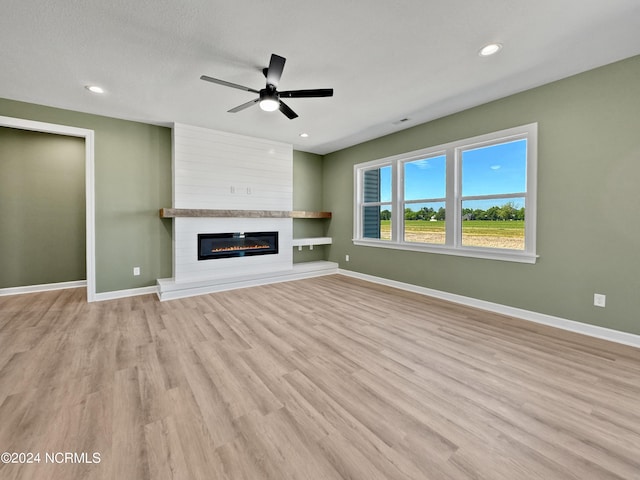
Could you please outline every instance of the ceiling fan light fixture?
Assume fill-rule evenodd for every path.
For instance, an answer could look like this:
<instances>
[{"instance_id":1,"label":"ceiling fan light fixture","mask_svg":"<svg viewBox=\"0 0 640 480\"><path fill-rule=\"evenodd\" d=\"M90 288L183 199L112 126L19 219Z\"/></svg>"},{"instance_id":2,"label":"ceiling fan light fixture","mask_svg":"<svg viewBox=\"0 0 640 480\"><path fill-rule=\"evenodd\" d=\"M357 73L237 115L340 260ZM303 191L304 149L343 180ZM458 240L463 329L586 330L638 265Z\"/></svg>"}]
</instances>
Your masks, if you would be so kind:
<instances>
[{"instance_id":1,"label":"ceiling fan light fixture","mask_svg":"<svg viewBox=\"0 0 640 480\"><path fill-rule=\"evenodd\" d=\"M274 87L260 91L260 100L259 104L260 108L264 111L271 112L276 110L279 108L280 104L278 96Z\"/></svg>"},{"instance_id":2,"label":"ceiling fan light fixture","mask_svg":"<svg viewBox=\"0 0 640 480\"><path fill-rule=\"evenodd\" d=\"M262 110L264 111L271 112L277 110L279 107L279 103L278 101L274 99L268 98L269 99L264 99L260 101L259 105Z\"/></svg>"}]
</instances>

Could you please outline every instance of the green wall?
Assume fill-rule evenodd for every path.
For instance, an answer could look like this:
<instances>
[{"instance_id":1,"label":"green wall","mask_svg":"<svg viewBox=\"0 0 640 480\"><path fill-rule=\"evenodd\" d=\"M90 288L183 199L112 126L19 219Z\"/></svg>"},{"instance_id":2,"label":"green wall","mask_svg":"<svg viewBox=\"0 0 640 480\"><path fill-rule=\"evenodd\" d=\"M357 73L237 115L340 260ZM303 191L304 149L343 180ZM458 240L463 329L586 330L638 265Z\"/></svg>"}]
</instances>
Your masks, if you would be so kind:
<instances>
[{"instance_id":1,"label":"green wall","mask_svg":"<svg viewBox=\"0 0 640 480\"><path fill-rule=\"evenodd\" d=\"M293 210L299 210L322 211L322 190L323 172L322 157L311 153L293 151ZM293 219L293 238L312 237L323 237L330 220L322 219ZM310 261L324 260L326 256L326 246L320 245L311 250L307 247L303 247L302 252L295 248L293 254L294 263Z\"/></svg>"},{"instance_id":2,"label":"green wall","mask_svg":"<svg viewBox=\"0 0 640 480\"><path fill-rule=\"evenodd\" d=\"M0 127L0 288L5 288L82 280L86 279L85 188L85 139L72 137Z\"/></svg>"},{"instance_id":3,"label":"green wall","mask_svg":"<svg viewBox=\"0 0 640 480\"><path fill-rule=\"evenodd\" d=\"M327 234L333 238L333 245L328 248L328 259L340 263L341 268L623 331L640 334L640 224L637 220L640 169L640 58L635 57L537 88L327 155L323 159L323 209L334 212ZM533 265L367 247L357 247L352 244L353 220L353 164L525 124L538 122L538 203L537 234L538 262ZM608 295L606 308L593 307L593 296L596 292ZM350 262L345 262L345 254L350 254Z\"/></svg>"},{"instance_id":4,"label":"green wall","mask_svg":"<svg viewBox=\"0 0 640 480\"><path fill-rule=\"evenodd\" d=\"M171 277L171 221L159 219L158 208L171 205L171 131L167 128L3 99L0 99L0 115L95 130L95 157L96 289L97 293L154 285L157 278ZM133 266L141 266L141 275L133 277Z\"/></svg>"}]
</instances>

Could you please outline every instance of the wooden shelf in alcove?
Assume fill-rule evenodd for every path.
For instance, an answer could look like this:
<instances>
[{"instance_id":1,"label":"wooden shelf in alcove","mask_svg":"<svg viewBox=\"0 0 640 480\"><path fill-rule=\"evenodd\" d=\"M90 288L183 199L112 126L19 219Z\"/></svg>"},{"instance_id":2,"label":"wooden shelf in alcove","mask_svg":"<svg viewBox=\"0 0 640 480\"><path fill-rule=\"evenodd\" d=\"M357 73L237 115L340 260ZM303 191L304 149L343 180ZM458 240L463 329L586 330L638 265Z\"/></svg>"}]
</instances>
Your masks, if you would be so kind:
<instances>
[{"instance_id":1,"label":"wooden shelf in alcove","mask_svg":"<svg viewBox=\"0 0 640 480\"><path fill-rule=\"evenodd\" d=\"M331 218L332 212L310 211L287 211L265 210L241 210L219 209L187 209L161 208L159 213L161 218L191 217L194 218L214 217L257 218L302 218L306 219L323 218Z\"/></svg>"}]
</instances>

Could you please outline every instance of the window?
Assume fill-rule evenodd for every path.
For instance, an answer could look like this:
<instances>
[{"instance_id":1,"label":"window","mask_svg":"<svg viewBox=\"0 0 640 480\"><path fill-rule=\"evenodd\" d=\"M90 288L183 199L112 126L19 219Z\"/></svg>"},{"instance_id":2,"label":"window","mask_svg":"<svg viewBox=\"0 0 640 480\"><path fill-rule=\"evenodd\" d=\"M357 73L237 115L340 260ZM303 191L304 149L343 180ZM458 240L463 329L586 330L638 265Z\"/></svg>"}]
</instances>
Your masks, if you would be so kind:
<instances>
[{"instance_id":1,"label":"window","mask_svg":"<svg viewBox=\"0 0 640 480\"><path fill-rule=\"evenodd\" d=\"M476 137L354 166L355 192L354 244L534 263L536 258L535 237L537 123Z\"/></svg>"},{"instance_id":2,"label":"window","mask_svg":"<svg viewBox=\"0 0 640 480\"><path fill-rule=\"evenodd\" d=\"M527 139L520 139L476 148L461 149L460 154L461 170L462 246L489 247L525 251L524 226L526 187Z\"/></svg>"},{"instance_id":3,"label":"window","mask_svg":"<svg viewBox=\"0 0 640 480\"><path fill-rule=\"evenodd\" d=\"M438 155L417 160L402 162L404 185L403 203L404 219L403 238L405 242L419 243L446 244L445 218L446 192L446 155Z\"/></svg>"}]
</instances>

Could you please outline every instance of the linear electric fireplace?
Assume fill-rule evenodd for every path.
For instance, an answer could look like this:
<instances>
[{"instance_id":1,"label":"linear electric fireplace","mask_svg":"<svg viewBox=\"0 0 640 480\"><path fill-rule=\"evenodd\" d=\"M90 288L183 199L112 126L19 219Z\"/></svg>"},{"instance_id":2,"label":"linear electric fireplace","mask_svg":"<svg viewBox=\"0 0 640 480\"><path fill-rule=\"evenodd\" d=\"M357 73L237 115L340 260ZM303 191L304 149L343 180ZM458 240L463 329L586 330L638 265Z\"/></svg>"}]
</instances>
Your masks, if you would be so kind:
<instances>
[{"instance_id":1,"label":"linear electric fireplace","mask_svg":"<svg viewBox=\"0 0 640 480\"><path fill-rule=\"evenodd\" d=\"M258 232L202 234L198 234L198 260L204 260L235 257L265 255L274 254L278 254L278 231L270 232Z\"/></svg>"}]
</instances>

